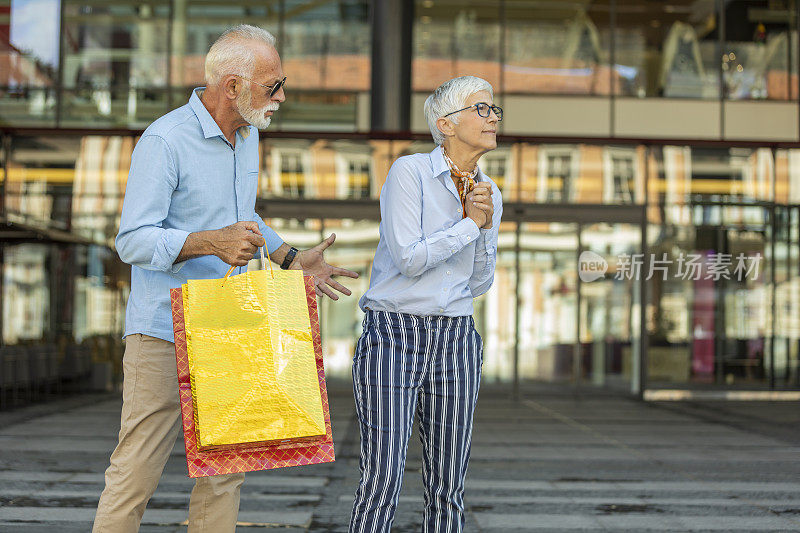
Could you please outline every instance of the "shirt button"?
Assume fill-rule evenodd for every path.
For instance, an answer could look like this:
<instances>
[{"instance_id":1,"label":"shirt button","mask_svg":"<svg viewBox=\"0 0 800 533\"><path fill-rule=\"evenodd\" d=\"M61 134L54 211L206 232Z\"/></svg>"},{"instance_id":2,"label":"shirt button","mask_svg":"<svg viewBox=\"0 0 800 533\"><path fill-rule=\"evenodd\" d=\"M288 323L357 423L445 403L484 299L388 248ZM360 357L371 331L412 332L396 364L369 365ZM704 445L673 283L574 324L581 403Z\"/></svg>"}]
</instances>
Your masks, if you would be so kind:
<instances>
[{"instance_id":1,"label":"shirt button","mask_svg":"<svg viewBox=\"0 0 800 533\"><path fill-rule=\"evenodd\" d=\"M452 250L452 253L456 253L456 249L454 247Z\"/></svg>"},{"instance_id":2,"label":"shirt button","mask_svg":"<svg viewBox=\"0 0 800 533\"><path fill-rule=\"evenodd\" d=\"M447 288L443 288L442 290L443 292L447 292L448 289Z\"/></svg>"},{"instance_id":3,"label":"shirt button","mask_svg":"<svg viewBox=\"0 0 800 533\"><path fill-rule=\"evenodd\" d=\"M443 308L439 308L439 311L442 312L444 311Z\"/></svg>"},{"instance_id":4,"label":"shirt button","mask_svg":"<svg viewBox=\"0 0 800 533\"><path fill-rule=\"evenodd\" d=\"M451 275L451 271L449 269L446 273L447 275Z\"/></svg>"}]
</instances>

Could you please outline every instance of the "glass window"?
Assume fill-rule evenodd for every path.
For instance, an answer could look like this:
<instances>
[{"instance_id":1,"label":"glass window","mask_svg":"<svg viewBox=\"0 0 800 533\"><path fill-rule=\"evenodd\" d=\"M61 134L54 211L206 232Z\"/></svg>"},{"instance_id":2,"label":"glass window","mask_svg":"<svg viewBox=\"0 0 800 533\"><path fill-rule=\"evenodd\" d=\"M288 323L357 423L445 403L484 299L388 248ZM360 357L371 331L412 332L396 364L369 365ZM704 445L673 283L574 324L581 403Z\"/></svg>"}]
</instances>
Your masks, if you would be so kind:
<instances>
[{"instance_id":1,"label":"glass window","mask_svg":"<svg viewBox=\"0 0 800 533\"><path fill-rule=\"evenodd\" d=\"M287 77L287 99L275 117L275 129L310 130L321 129L332 130L356 130L359 108L364 106L362 100L369 94L371 75L371 29L368 18L368 3L364 0L344 0L336 2L318 2L307 0L283 0L281 13L280 34L276 35L284 71Z\"/></svg>"},{"instance_id":2,"label":"glass window","mask_svg":"<svg viewBox=\"0 0 800 533\"><path fill-rule=\"evenodd\" d=\"M478 163L482 172L491 178L499 188L505 202L513 201L516 192L515 187L516 182L515 155L517 152L515 145L503 144L498 144L496 149L482 156Z\"/></svg>"},{"instance_id":3,"label":"glass window","mask_svg":"<svg viewBox=\"0 0 800 533\"><path fill-rule=\"evenodd\" d=\"M610 47L609 8L607 3L593 2L511 0L505 2L503 92L515 94L561 94L600 95L609 94L611 71L609 67Z\"/></svg>"},{"instance_id":4,"label":"glass window","mask_svg":"<svg viewBox=\"0 0 800 533\"><path fill-rule=\"evenodd\" d=\"M0 119L4 122L23 122L29 126L55 126L56 96L59 62L60 0L2 0L0 4L0 20L5 19L0 28Z\"/></svg>"},{"instance_id":5,"label":"glass window","mask_svg":"<svg viewBox=\"0 0 800 533\"><path fill-rule=\"evenodd\" d=\"M483 0L416 0L415 15L413 34L412 91L429 93L448 79L464 75L473 75L483 78L493 86L496 95L503 92L500 82L501 44L500 3Z\"/></svg>"},{"instance_id":6,"label":"glass window","mask_svg":"<svg viewBox=\"0 0 800 533\"><path fill-rule=\"evenodd\" d=\"M69 229L71 198L75 173L75 163L79 148L79 141L75 138L13 137L8 162L8 180L6 184L6 216L12 221L44 227L52 227L63 230Z\"/></svg>"},{"instance_id":7,"label":"glass window","mask_svg":"<svg viewBox=\"0 0 800 533\"><path fill-rule=\"evenodd\" d=\"M772 260L768 244L771 237L766 222L766 212L760 213L761 224L750 221L738 221L737 207L719 205L719 220L709 220L686 227L669 226L653 236L650 248L656 258L670 261L666 269L653 275L649 282L653 305L648 314L650 337L648 360L648 377L650 386L655 387L679 384L694 386L712 384L729 387L742 385L760 388L766 385L769 370L770 286L769 265Z\"/></svg>"},{"instance_id":8,"label":"glass window","mask_svg":"<svg viewBox=\"0 0 800 533\"><path fill-rule=\"evenodd\" d=\"M568 147L548 146L542 148L540 152L540 165L538 198L540 202L571 202L575 196L576 179L579 171L579 154L576 147Z\"/></svg>"},{"instance_id":9,"label":"glass window","mask_svg":"<svg viewBox=\"0 0 800 533\"><path fill-rule=\"evenodd\" d=\"M245 6L232 3L189 0L179 0L172 3L174 8L172 31L171 85L176 89L175 104L180 105L187 101L192 88L204 85L204 67L205 57L211 45L225 30L244 22L270 31L274 36L279 37L279 6L266 3L262 5L249 4Z\"/></svg>"},{"instance_id":10,"label":"glass window","mask_svg":"<svg viewBox=\"0 0 800 533\"><path fill-rule=\"evenodd\" d=\"M604 168L604 201L607 203L633 203L634 197L637 163L637 157L634 149L608 149L606 152L606 164L607 168Z\"/></svg>"},{"instance_id":11,"label":"glass window","mask_svg":"<svg viewBox=\"0 0 800 533\"><path fill-rule=\"evenodd\" d=\"M524 223L521 229L520 286L526 288L519 305L520 343L520 373L524 378L548 381L562 381L572 379L575 355L577 306L577 272L576 265L578 240L576 224L545 223Z\"/></svg>"},{"instance_id":12,"label":"glass window","mask_svg":"<svg viewBox=\"0 0 800 533\"><path fill-rule=\"evenodd\" d=\"M120 280L118 272L121 264L115 252L104 246L92 246L73 247L77 269L74 287L74 314L72 328L75 341L79 343L94 336L121 336L124 330L125 309L129 290L128 279ZM129 269L124 267L125 272Z\"/></svg>"},{"instance_id":13,"label":"glass window","mask_svg":"<svg viewBox=\"0 0 800 533\"><path fill-rule=\"evenodd\" d=\"M134 137L108 136L57 136L53 137L13 137L9 164L9 177L6 187L6 214L12 221L69 231L99 243L108 243L117 233L127 175L134 143Z\"/></svg>"},{"instance_id":14,"label":"glass window","mask_svg":"<svg viewBox=\"0 0 800 533\"><path fill-rule=\"evenodd\" d=\"M723 72L725 95L731 99L751 99L796 100L798 88L797 66L798 44L796 25L795 2L791 0L772 2L737 0L725 3L725 39L721 67Z\"/></svg>"},{"instance_id":15,"label":"glass window","mask_svg":"<svg viewBox=\"0 0 800 533\"><path fill-rule=\"evenodd\" d=\"M275 150L274 157L275 163L274 170L274 174L279 177L279 184L281 192L286 196L293 197L302 197L306 196L307 183L309 177L306 153L297 149L287 148L280 148Z\"/></svg>"},{"instance_id":16,"label":"glass window","mask_svg":"<svg viewBox=\"0 0 800 533\"><path fill-rule=\"evenodd\" d=\"M283 39L280 48L283 66L291 88L306 91L342 90L352 92L365 92L370 90L371 30L368 19L368 3L364 0L346 0L334 2L316 2L308 0L284 0L284 16Z\"/></svg>"},{"instance_id":17,"label":"glass window","mask_svg":"<svg viewBox=\"0 0 800 533\"><path fill-rule=\"evenodd\" d=\"M602 258L609 267L604 276L594 279L585 276L581 268L581 340L583 357L582 366L583 375L594 385L605 385L630 390L632 380L639 380L634 376L637 366L634 360L639 354L639 320L638 281L619 274L618 268L623 257L630 257L640 252L641 231L638 225L597 223L581 226L582 252L592 252L594 259Z\"/></svg>"},{"instance_id":18,"label":"glass window","mask_svg":"<svg viewBox=\"0 0 800 533\"><path fill-rule=\"evenodd\" d=\"M49 256L49 249L46 245L36 244L21 244L4 246L2 295L3 299L3 343L16 344L22 341L41 341L50 334L50 287L49 276L53 274L46 268Z\"/></svg>"},{"instance_id":19,"label":"glass window","mask_svg":"<svg viewBox=\"0 0 800 533\"><path fill-rule=\"evenodd\" d=\"M615 93L622 96L692 98L719 99L718 23L714 0L701 0L689 3L673 2L653 2L646 0L619 0L616 4L615 53Z\"/></svg>"},{"instance_id":20,"label":"glass window","mask_svg":"<svg viewBox=\"0 0 800 533\"><path fill-rule=\"evenodd\" d=\"M516 223L506 222L500 225L498 240L498 254L493 285L487 293L474 300L474 317L477 330L483 338L484 344L483 378L491 382L508 382L513 375L515 327L515 319L517 300L519 296L515 294L515 255ZM530 353L519 349L520 368L529 364ZM525 322L520 321L521 328L525 328ZM524 301L529 304L527 297L523 296Z\"/></svg>"},{"instance_id":21,"label":"glass window","mask_svg":"<svg viewBox=\"0 0 800 533\"><path fill-rule=\"evenodd\" d=\"M117 234L132 153L137 138L128 136L85 136L80 139L79 149L75 165L71 211L71 227L74 232L99 243L111 243Z\"/></svg>"},{"instance_id":22,"label":"glass window","mask_svg":"<svg viewBox=\"0 0 800 533\"><path fill-rule=\"evenodd\" d=\"M314 236L316 245L321 239L321 235L327 236L331 233L336 233L336 243L325 252L327 261L332 264L358 272L359 279L345 278L339 281L353 291L351 296L341 296L339 300L334 302L328 298L321 299L321 323L324 352L326 356L326 371L331 376L349 378L356 341L360 337L363 314L358 305L359 298L368 290L371 267L379 237L379 223L375 221L344 219L325 219L321 228Z\"/></svg>"},{"instance_id":23,"label":"glass window","mask_svg":"<svg viewBox=\"0 0 800 533\"><path fill-rule=\"evenodd\" d=\"M344 151L339 151L336 156L336 198L343 198L358 199L369 198L371 195L372 157L370 153L364 153Z\"/></svg>"},{"instance_id":24,"label":"glass window","mask_svg":"<svg viewBox=\"0 0 800 533\"><path fill-rule=\"evenodd\" d=\"M397 158L405 154L411 143L407 141L353 140L325 140L311 141L300 139L263 139L261 143L261 166L259 196L263 198L276 197L342 199L377 199L389 169Z\"/></svg>"},{"instance_id":25,"label":"glass window","mask_svg":"<svg viewBox=\"0 0 800 533\"><path fill-rule=\"evenodd\" d=\"M721 211L712 205L700 205L692 212L687 206L695 203L771 201L774 166L771 150L764 148L714 148L679 146L665 146L654 151L656 170L651 176L650 190L657 194L656 202L662 205L668 222L678 224L688 224L717 223L721 221ZM730 211L740 220L755 220L760 222L758 212L747 206Z\"/></svg>"},{"instance_id":26,"label":"glass window","mask_svg":"<svg viewBox=\"0 0 800 533\"><path fill-rule=\"evenodd\" d=\"M64 63L62 67L64 88L61 122L63 126L82 127L95 125L108 126L144 127L168 110L168 45L170 6L162 2L133 0L110 3L87 3L74 0L64 0L64 33L62 40Z\"/></svg>"}]
</instances>

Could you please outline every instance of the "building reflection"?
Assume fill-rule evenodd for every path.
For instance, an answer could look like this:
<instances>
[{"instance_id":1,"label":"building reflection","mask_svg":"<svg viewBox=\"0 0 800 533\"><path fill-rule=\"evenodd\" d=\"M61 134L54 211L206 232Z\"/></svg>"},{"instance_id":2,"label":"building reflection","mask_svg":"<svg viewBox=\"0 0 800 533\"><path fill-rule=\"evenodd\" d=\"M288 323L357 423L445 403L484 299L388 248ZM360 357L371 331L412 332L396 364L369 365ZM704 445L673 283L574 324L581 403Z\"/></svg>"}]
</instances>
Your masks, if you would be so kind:
<instances>
[{"instance_id":1,"label":"building reflection","mask_svg":"<svg viewBox=\"0 0 800 533\"><path fill-rule=\"evenodd\" d=\"M696 1L414 0L407 68L411 101L409 131L371 132L372 28L366 0L246 2L240 4L192 0L151 1L0 0L0 175L2 179L2 327L0 401L59 388L103 387L118 372L129 272L113 250L132 150L142 130L155 118L186 102L190 89L203 83L203 56L220 31L245 20L277 35L289 96L260 142L259 212L291 244L310 247L330 232L338 233L331 260L363 275L351 284L355 296L320 305L327 363L331 377L346 377L361 321L356 298L366 290L380 223L377 200L390 165L401 155L432 150L421 105L430 90L453 76L476 74L493 83L495 101L506 109L499 148L481 158L480 167L500 185L506 205L494 287L476 302L476 320L485 341L484 379L503 383L536 380L615 388L633 393L656 389L800 389L800 311L797 303L800 256L800 103L798 99L798 22L796 1ZM759 272L743 279L705 279L719 254L761 259ZM625 278L623 257L638 256L671 262L665 273L640 280ZM589 251L608 265L604 278L586 282L579 276L579 255ZM679 258L700 257L701 279L681 277Z\"/></svg>"},{"instance_id":2,"label":"building reflection","mask_svg":"<svg viewBox=\"0 0 800 533\"><path fill-rule=\"evenodd\" d=\"M587 383L629 390L643 378L648 387L798 387L798 326L796 261L800 258L797 209L790 205L800 186L795 150L729 147L710 148L648 145L544 144L506 143L479 163L501 186L508 215L501 226L497 272L493 288L476 302L476 319L487 343L483 375L488 381L533 380ZM13 137L7 164L6 217L24 241L32 229L61 229L81 242L37 243L4 241L3 339L4 345L88 345L97 361L114 365L112 350L119 346L130 275L110 248L117 230L134 136L64 135L53 137ZM311 246L333 231L338 237L330 260L362 274L352 285L354 297L322 302L321 315L328 370L332 377L346 377L362 317L356 298L366 290L378 232L377 199L389 166L400 155L433 148L426 141L383 140L333 135L319 139L265 137L261 142L259 211L286 240L299 247ZM707 279L711 252L761 258L758 271L746 279ZM621 257L643 253L671 263L666 272L642 282L619 275ZM605 278L582 283L576 267L579 252L589 250L609 263ZM702 258L702 280L681 277L677 258L694 254ZM605 221L582 215L582 207L610 214ZM641 290L649 294L642 312ZM306 216L302 206L316 206Z\"/></svg>"}]
</instances>

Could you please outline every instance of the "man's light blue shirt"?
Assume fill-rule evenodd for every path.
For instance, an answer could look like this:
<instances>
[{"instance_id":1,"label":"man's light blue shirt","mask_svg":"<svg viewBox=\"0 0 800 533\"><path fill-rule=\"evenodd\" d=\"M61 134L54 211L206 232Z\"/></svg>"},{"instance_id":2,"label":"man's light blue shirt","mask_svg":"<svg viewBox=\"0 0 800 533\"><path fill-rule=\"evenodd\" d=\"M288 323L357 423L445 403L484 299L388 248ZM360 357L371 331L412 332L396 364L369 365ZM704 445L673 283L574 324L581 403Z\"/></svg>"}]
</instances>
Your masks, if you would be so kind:
<instances>
[{"instance_id":1,"label":"man's light blue shirt","mask_svg":"<svg viewBox=\"0 0 800 533\"><path fill-rule=\"evenodd\" d=\"M189 279L222 278L230 266L215 256L203 256L175 263L188 235L193 232L218 229L242 221L257 221L271 253L284 242L255 212L259 165L258 130L251 126L237 129L235 146L229 142L200 99L203 88L194 89L187 104L159 118L146 129L133 151L118 235L115 242L120 258L132 266L131 291L127 305L125 335L139 333L174 342L169 289L179 287Z\"/></svg>"},{"instance_id":2,"label":"man's light blue shirt","mask_svg":"<svg viewBox=\"0 0 800 533\"><path fill-rule=\"evenodd\" d=\"M380 195L381 222L379 242L371 272L370 287L359 303L362 310L390 311L425 316L468 316L473 314L473 298L485 293L493 282L497 253L498 231L502 215L502 200L500 190L493 181L480 171L477 180L492 183L494 212L492 229L478 229L473 219L463 217L462 205L441 150L441 146L430 152L401 157L392 165Z\"/></svg>"}]
</instances>

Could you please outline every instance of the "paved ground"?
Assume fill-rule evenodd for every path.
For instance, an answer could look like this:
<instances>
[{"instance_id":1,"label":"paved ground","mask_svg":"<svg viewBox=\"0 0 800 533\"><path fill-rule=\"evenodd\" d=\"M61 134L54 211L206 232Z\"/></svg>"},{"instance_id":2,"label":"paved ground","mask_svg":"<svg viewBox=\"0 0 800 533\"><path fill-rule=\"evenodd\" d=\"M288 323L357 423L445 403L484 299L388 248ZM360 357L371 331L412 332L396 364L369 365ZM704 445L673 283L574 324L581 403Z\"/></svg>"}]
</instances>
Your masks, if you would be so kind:
<instances>
[{"instance_id":1,"label":"paved ground","mask_svg":"<svg viewBox=\"0 0 800 533\"><path fill-rule=\"evenodd\" d=\"M473 455L467 483L468 531L632 531L695 531L756 532L800 531L800 411L796 403L697 403L649 404L601 393L574 395L569 390L537 389L525 391L524 401L510 402L505 392L484 387L476 416ZM88 532L118 427L120 400L115 396L84 396L0 414L0 532ZM333 464L248 474L242 493L239 531L330 532L345 531L357 477L357 443L351 398L346 388L341 387L331 396L338 460ZM183 532L191 482L186 476L181 442L177 443L157 491L145 514L142 532ZM394 531L419 531L421 513L420 448L414 438Z\"/></svg>"}]
</instances>

